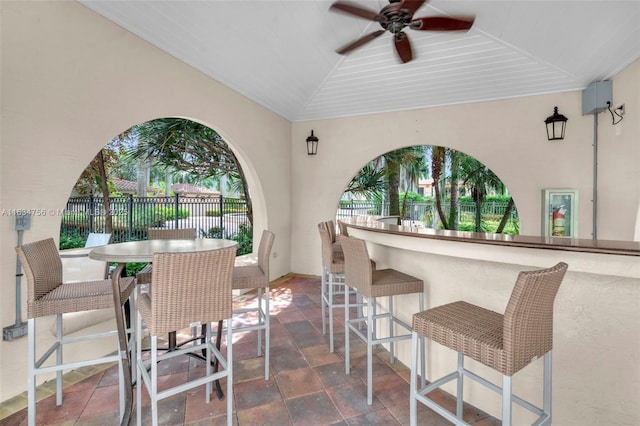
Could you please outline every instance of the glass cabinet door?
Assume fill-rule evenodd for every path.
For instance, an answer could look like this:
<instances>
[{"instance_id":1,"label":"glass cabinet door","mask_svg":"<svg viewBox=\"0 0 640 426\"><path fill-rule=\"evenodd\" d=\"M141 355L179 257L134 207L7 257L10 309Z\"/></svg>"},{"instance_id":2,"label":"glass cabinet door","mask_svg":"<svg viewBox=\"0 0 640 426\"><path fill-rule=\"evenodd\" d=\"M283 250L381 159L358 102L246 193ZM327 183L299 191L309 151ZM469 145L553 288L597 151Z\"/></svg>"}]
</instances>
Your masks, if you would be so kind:
<instances>
[{"instance_id":1,"label":"glass cabinet door","mask_svg":"<svg viewBox=\"0 0 640 426\"><path fill-rule=\"evenodd\" d=\"M543 236L556 237L564 237L577 238L578 228L578 216L577 207L578 191L571 189L545 189L543 192L543 198L542 202L543 210L542 232Z\"/></svg>"}]
</instances>

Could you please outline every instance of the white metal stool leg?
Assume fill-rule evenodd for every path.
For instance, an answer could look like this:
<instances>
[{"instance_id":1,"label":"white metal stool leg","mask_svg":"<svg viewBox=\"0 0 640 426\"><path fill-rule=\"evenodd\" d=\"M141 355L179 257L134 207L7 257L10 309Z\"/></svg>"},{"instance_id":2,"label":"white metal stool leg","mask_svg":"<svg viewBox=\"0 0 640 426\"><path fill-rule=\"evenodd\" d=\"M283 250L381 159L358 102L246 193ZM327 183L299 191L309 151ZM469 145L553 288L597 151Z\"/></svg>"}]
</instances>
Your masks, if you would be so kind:
<instances>
[{"instance_id":1,"label":"white metal stool leg","mask_svg":"<svg viewBox=\"0 0 640 426\"><path fill-rule=\"evenodd\" d=\"M462 422L463 416L463 407L464 399L463 395L464 383L464 357L462 353L458 353L457 384L456 407L456 415Z\"/></svg>"},{"instance_id":2,"label":"white metal stool leg","mask_svg":"<svg viewBox=\"0 0 640 426\"><path fill-rule=\"evenodd\" d=\"M56 365L61 365L63 362L63 334L63 319L62 314L56 314L56 337L57 341L56 356ZM62 404L62 370L58 370L56 373L56 405L59 406Z\"/></svg>"},{"instance_id":3,"label":"white metal stool leg","mask_svg":"<svg viewBox=\"0 0 640 426\"><path fill-rule=\"evenodd\" d=\"M502 426L511 426L512 416L512 377L510 376L503 375L502 398Z\"/></svg>"},{"instance_id":4,"label":"white metal stool leg","mask_svg":"<svg viewBox=\"0 0 640 426\"><path fill-rule=\"evenodd\" d=\"M412 335L411 355L410 374L410 426L417 426L417 401L416 397L417 389L417 368L418 346L418 334L413 330ZM424 360L424 350L422 354ZM424 375L424 369L423 371L423 377Z\"/></svg>"},{"instance_id":5,"label":"white metal stool leg","mask_svg":"<svg viewBox=\"0 0 640 426\"><path fill-rule=\"evenodd\" d=\"M265 311L262 310L262 299L263 297L262 288L258 288L257 291L258 316L258 325L261 325L264 320L261 313ZM257 355L260 356L262 355L262 329L258 327L257 332Z\"/></svg>"},{"instance_id":6,"label":"white metal stool leg","mask_svg":"<svg viewBox=\"0 0 640 426\"><path fill-rule=\"evenodd\" d=\"M374 315L372 306L376 304L375 298L371 297L367 301L367 371L367 402L370 406L372 403L372 373L373 341L375 338L375 327L373 327L374 321Z\"/></svg>"},{"instance_id":7,"label":"white metal stool leg","mask_svg":"<svg viewBox=\"0 0 640 426\"><path fill-rule=\"evenodd\" d=\"M136 321L135 325L136 351L135 364L137 364L136 373L136 419L137 425L141 425L142 407L142 391L144 387L142 380L142 376L141 372L144 367L142 364L142 318L140 313L135 311Z\"/></svg>"},{"instance_id":8,"label":"white metal stool leg","mask_svg":"<svg viewBox=\"0 0 640 426\"><path fill-rule=\"evenodd\" d=\"M265 309L264 313L265 319L265 380L269 380L270 362L270 288L268 285L265 289Z\"/></svg>"},{"instance_id":9,"label":"white metal stool leg","mask_svg":"<svg viewBox=\"0 0 640 426\"><path fill-rule=\"evenodd\" d=\"M349 326L349 313L350 303L348 298L344 303L345 317L344 323L345 341L345 373L350 375L350 349ZM345 291L348 292L350 287L345 283Z\"/></svg>"},{"instance_id":10,"label":"white metal stool leg","mask_svg":"<svg viewBox=\"0 0 640 426\"><path fill-rule=\"evenodd\" d=\"M388 296L388 303L390 316L388 333L390 338L393 338L394 334L394 323L392 319L394 315L393 296ZM390 359L390 363L395 363L395 345L392 339L389 344Z\"/></svg>"},{"instance_id":11,"label":"white metal stool leg","mask_svg":"<svg viewBox=\"0 0 640 426\"><path fill-rule=\"evenodd\" d=\"M552 350L544 354L544 371L543 375L544 379L543 390L543 412L546 416L546 420L542 421L541 424L548 425L552 425Z\"/></svg>"},{"instance_id":12,"label":"white metal stool leg","mask_svg":"<svg viewBox=\"0 0 640 426\"><path fill-rule=\"evenodd\" d=\"M321 295L322 317L322 329L323 335L326 335L326 315L327 303L325 299L327 292L326 288L327 282L327 268L323 265L322 269L321 284Z\"/></svg>"},{"instance_id":13,"label":"white metal stool leg","mask_svg":"<svg viewBox=\"0 0 640 426\"><path fill-rule=\"evenodd\" d=\"M328 288L329 286L328 293L328 297L329 319L329 328L330 352L333 353L334 351L334 329L333 325L334 321L334 297L335 297L333 292L335 287L335 274L329 273Z\"/></svg>"},{"instance_id":14,"label":"white metal stool leg","mask_svg":"<svg viewBox=\"0 0 640 426\"><path fill-rule=\"evenodd\" d=\"M36 388L35 365L35 346L35 319L28 319L28 422L29 426L35 426L35 406L36 402L35 400Z\"/></svg>"},{"instance_id":15,"label":"white metal stool leg","mask_svg":"<svg viewBox=\"0 0 640 426\"><path fill-rule=\"evenodd\" d=\"M233 374L233 355L232 332L232 328L229 320L227 320L228 324L227 325L227 360L226 358L228 372L227 381L227 425L232 426L233 420ZM266 333L268 333L269 328L267 327ZM267 360L265 358L265 363Z\"/></svg>"}]
</instances>

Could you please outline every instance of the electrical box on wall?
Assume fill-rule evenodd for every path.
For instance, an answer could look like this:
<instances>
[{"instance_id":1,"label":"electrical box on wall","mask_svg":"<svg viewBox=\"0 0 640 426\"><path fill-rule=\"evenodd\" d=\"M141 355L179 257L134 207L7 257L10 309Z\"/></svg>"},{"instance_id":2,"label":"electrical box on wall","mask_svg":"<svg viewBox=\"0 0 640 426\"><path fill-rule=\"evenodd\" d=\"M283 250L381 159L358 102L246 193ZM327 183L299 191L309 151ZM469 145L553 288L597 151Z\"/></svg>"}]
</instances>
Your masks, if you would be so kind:
<instances>
[{"instance_id":1,"label":"electrical box on wall","mask_svg":"<svg viewBox=\"0 0 640 426\"><path fill-rule=\"evenodd\" d=\"M601 112L607 110L612 99L612 83L609 79L605 81L593 82L586 88L582 92L582 114L587 115Z\"/></svg>"}]
</instances>

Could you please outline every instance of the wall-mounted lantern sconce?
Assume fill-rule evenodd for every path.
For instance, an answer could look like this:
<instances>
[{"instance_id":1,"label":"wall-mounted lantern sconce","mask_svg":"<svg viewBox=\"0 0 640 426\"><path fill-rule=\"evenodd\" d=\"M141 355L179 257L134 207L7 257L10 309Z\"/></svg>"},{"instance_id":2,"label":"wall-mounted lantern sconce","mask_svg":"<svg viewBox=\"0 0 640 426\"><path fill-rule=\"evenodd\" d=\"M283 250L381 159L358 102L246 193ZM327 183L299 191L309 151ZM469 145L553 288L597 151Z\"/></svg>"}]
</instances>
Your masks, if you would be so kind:
<instances>
[{"instance_id":1,"label":"wall-mounted lantern sconce","mask_svg":"<svg viewBox=\"0 0 640 426\"><path fill-rule=\"evenodd\" d=\"M317 153L318 143L318 139L314 134L312 129L310 137L309 135L306 140L307 146L307 154L310 155L316 155Z\"/></svg>"},{"instance_id":2,"label":"wall-mounted lantern sconce","mask_svg":"<svg viewBox=\"0 0 640 426\"><path fill-rule=\"evenodd\" d=\"M548 140L563 140L564 138L566 123L569 120L563 115L558 113L558 109L557 105L554 109L554 113L545 119Z\"/></svg>"}]
</instances>

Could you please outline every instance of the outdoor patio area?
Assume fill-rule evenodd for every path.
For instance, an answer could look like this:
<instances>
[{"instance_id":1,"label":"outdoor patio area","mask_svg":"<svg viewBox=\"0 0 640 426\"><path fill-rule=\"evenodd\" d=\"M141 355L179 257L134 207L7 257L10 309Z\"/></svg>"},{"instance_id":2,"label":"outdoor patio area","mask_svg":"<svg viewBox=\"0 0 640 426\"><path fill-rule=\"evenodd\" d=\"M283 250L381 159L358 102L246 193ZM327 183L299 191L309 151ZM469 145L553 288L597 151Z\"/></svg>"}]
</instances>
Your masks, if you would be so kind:
<instances>
[{"instance_id":1,"label":"outdoor patio area","mask_svg":"<svg viewBox=\"0 0 640 426\"><path fill-rule=\"evenodd\" d=\"M267 382L264 378L264 358L256 355L256 331L234 334L233 354L234 366L234 424L243 425L348 425L380 425L409 424L409 368L398 361L389 365L388 352L381 347L376 350L374 361L373 405L366 405L366 346L351 336L352 374L347 376L344 371L344 344L343 313L340 308L335 311L336 353L329 353L328 336L322 336L320 280L317 276L288 275L273 282L271 289L271 375ZM41 425L99 425L118 424L117 367L107 366L102 368L86 369L66 373L63 405L56 408L53 380L39 387L36 424ZM213 396L210 405L204 402L204 387L169 398L159 403L160 425L209 425L226 423L226 403ZM160 383L177 383L204 366L201 362L189 357L181 356L159 363L162 378ZM27 423L26 394L5 403L10 414L0 420L1 425L22 425ZM465 406L465 421L475 425L498 425L500 421L470 406ZM418 424L445 425L450 423L418 403ZM434 393L434 399L452 409L456 405L450 395ZM255 304L255 296L251 294L236 298L237 306ZM143 424L150 424L149 400L143 396ZM252 318L242 317L235 320L244 321Z\"/></svg>"}]
</instances>

